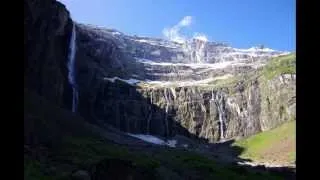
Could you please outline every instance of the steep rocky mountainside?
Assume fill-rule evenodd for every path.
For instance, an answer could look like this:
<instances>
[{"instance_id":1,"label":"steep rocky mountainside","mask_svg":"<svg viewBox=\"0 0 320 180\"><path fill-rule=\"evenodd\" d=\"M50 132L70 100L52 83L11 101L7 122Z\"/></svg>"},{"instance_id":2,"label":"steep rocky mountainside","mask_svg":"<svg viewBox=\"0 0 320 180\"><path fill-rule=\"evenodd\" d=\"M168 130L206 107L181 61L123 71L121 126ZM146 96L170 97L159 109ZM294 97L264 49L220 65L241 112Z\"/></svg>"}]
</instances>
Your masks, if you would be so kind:
<instances>
[{"instance_id":1,"label":"steep rocky mountainside","mask_svg":"<svg viewBox=\"0 0 320 180\"><path fill-rule=\"evenodd\" d=\"M243 60L244 61L254 61L260 59L266 59L271 56L280 54L285 52L276 51L262 46L260 47L254 47L247 49L242 49L234 48L225 43L219 42L210 42L204 37L196 36L184 42L178 42L157 38L144 37L127 35L114 29L109 29L90 25L78 24L78 27L83 31L95 38L97 43L106 40L113 41L117 47L127 54L131 55L133 57L151 60L157 62L192 63L215 63L225 61Z\"/></svg>"},{"instance_id":2,"label":"steep rocky mountainside","mask_svg":"<svg viewBox=\"0 0 320 180\"><path fill-rule=\"evenodd\" d=\"M63 6L59 4L49 8L55 15L37 19L45 12L35 11L34 15L26 17L25 21L30 30L26 31L26 52L27 60L25 70L26 84L54 102L71 107L78 106L78 113L93 122L103 124L110 124L126 132L172 136L180 132L181 127L198 136L213 141L241 136L247 136L263 130L273 128L285 121L295 119L295 74L282 72L267 80L260 68L255 65L263 66L266 62L266 58L287 54L267 49L255 49L243 50L232 48L220 43L202 42L198 39L182 44L157 39L126 36L119 32L78 24L72 25L68 12L61 10ZM74 71L72 76L67 66L70 51L74 51ZM71 91L70 85L78 93L79 102L72 105ZM295 57L291 55L280 57L273 61L293 61ZM214 55L215 60L196 54ZM176 61L179 54L183 54L182 62ZM31 38L40 30L45 33L40 33L37 38ZM156 58L171 60L165 63ZM40 28L32 28L38 24L42 24ZM67 74L71 85L67 84ZM33 44L34 39L41 43ZM160 52L152 57L154 51ZM35 49L35 53L31 53L30 49ZM45 61L37 62L38 58ZM192 59L198 59L196 64ZM25 7L32 7L36 5L29 5ZM196 48L203 45L203 49ZM187 50L184 46L191 46ZM188 53L192 54L187 58ZM45 22L55 22L55 24Z\"/></svg>"},{"instance_id":3,"label":"steep rocky mountainside","mask_svg":"<svg viewBox=\"0 0 320 180\"><path fill-rule=\"evenodd\" d=\"M70 41L69 38L72 31L72 21L69 14L64 5L53 0L39 1L41 0L24 0L24 48L25 46L24 55L24 86L34 90L39 94L59 105L68 107L71 102L70 100L71 90L67 77L68 72L67 65L69 46Z\"/></svg>"},{"instance_id":4,"label":"steep rocky mountainside","mask_svg":"<svg viewBox=\"0 0 320 180\"><path fill-rule=\"evenodd\" d=\"M277 179L282 176L263 167L245 168L230 163L237 162L240 149L232 150L228 143L207 144L203 141L216 142L233 138L247 136L276 127L285 122L295 119L295 55L264 48L236 49L222 43L205 41L201 39L194 39L182 44L159 39L126 35L118 31L75 23L64 5L54 0L24 0L24 45L25 49L24 72L24 159L25 179L75 179L74 175L89 179L105 179L111 177L139 179ZM134 137L146 137L147 134L159 137L168 137L172 148L151 144Z\"/></svg>"},{"instance_id":5,"label":"steep rocky mountainside","mask_svg":"<svg viewBox=\"0 0 320 180\"><path fill-rule=\"evenodd\" d=\"M125 35L117 31L72 22L69 14L63 5L54 1L44 1L30 0L25 2L25 67L25 86L34 90L49 100L63 107L75 111L87 120L100 126L111 125L125 132L144 134L150 134L171 137L177 134L186 135L190 133L213 142L236 137L247 136L265 130L273 128L286 121L295 119L295 71L281 71L284 65L295 69L295 56L287 53L264 48L237 49L222 43L210 42L200 39L193 39L183 44L160 39ZM271 64L269 70L278 73L271 77L265 68L267 63ZM281 61L279 66L272 66L273 62ZM281 64L283 61L291 64Z\"/></svg>"},{"instance_id":6,"label":"steep rocky mountainside","mask_svg":"<svg viewBox=\"0 0 320 180\"><path fill-rule=\"evenodd\" d=\"M110 124L119 129L126 132L141 134L150 134L171 137L177 134L185 135L190 133L213 142L236 137L248 136L261 131L273 128L286 121L295 119L295 71L286 72L280 70L285 66L295 69L295 56L288 53L264 48L236 49L222 43L210 42L194 39L182 44L165 40L126 35L118 31L80 24L76 23L77 48L75 60L76 66L76 78L79 94L79 113L97 124ZM279 61L281 65L272 67L272 71L280 71L271 78L264 65L271 66Z\"/></svg>"}]
</instances>

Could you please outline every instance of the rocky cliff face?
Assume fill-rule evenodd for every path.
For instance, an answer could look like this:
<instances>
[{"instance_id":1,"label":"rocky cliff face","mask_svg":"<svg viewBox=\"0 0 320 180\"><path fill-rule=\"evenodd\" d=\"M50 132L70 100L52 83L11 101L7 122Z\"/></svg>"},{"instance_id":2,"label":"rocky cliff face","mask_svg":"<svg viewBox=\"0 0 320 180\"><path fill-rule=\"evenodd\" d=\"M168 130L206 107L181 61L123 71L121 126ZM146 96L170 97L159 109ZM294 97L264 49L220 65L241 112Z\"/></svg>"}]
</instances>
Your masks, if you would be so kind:
<instances>
[{"instance_id":1,"label":"rocky cliff face","mask_svg":"<svg viewBox=\"0 0 320 180\"><path fill-rule=\"evenodd\" d=\"M295 75L289 74L285 74L276 77L270 81L265 81L261 78L257 77L242 83L237 81L226 86L217 88L213 86L207 87L192 86L190 87L176 87L146 88L141 90L145 97L148 97L153 104L164 109L168 109L168 115L191 133L203 138L207 139L212 142L237 137L248 136L258 132L274 128L286 121L295 120ZM152 125L154 119L150 117Z\"/></svg>"},{"instance_id":2,"label":"rocky cliff face","mask_svg":"<svg viewBox=\"0 0 320 180\"><path fill-rule=\"evenodd\" d=\"M206 48L206 53L196 52L201 55L210 54L217 60L208 60L204 57L197 56L191 57L185 56L201 49L200 45L190 43L190 50L185 52L184 45L159 39L145 38L128 36L114 30L98 28L81 24L77 24L78 39L77 44L78 79L80 96L79 113L97 124L110 124L126 132L142 134L154 134L168 137L178 134L188 135L189 133L213 142L236 137L248 136L266 129L274 128L285 121L295 119L294 99L287 101L295 95L295 74L286 74L280 73L272 79L265 79L264 65L269 63L268 59L287 53L265 49L255 49L243 50L229 47L223 44L213 43L215 48ZM195 57L201 61L193 61ZM216 50L222 48L226 49L222 51ZM175 57L182 57L181 61Z\"/></svg>"},{"instance_id":3,"label":"rocky cliff face","mask_svg":"<svg viewBox=\"0 0 320 180\"><path fill-rule=\"evenodd\" d=\"M155 62L163 62L186 63L214 63L226 61L242 60L252 61L260 59L266 59L271 56L283 53L284 52L277 51L267 48L254 47L247 49L242 49L234 48L224 43L207 41L206 39L195 37L180 43L163 39L146 37L130 36L113 29L101 28L91 25L78 24L79 28L80 28L87 33L94 34L97 39L108 39L114 42L120 50L133 57L151 60Z\"/></svg>"},{"instance_id":4,"label":"rocky cliff face","mask_svg":"<svg viewBox=\"0 0 320 180\"><path fill-rule=\"evenodd\" d=\"M25 58L24 63L24 82L25 86L36 91L39 94L45 97L49 100L60 105L68 105L69 104L68 100L64 101L64 99L68 99L70 88L67 79L67 64L66 64L68 57L69 38L71 33L72 21L70 18L69 14L64 5L54 0L48 0L44 1L40 0L24 0L24 44L25 50L24 54Z\"/></svg>"},{"instance_id":5,"label":"rocky cliff face","mask_svg":"<svg viewBox=\"0 0 320 180\"><path fill-rule=\"evenodd\" d=\"M160 39L133 36L129 36L114 30L99 28L72 22L69 13L62 4L52 0L41 1L35 0L25 0L25 37L24 41L25 49L25 87L34 90L55 104L71 109L74 98L74 92L72 88L76 88L78 101L75 113L79 114L89 121L103 126L111 125L123 131L133 133L159 135L169 137L177 134L188 135L192 134L213 142L241 136L246 136L275 127L284 122L295 118L295 71L288 71L287 67L282 71L282 66L269 66L269 59L286 53L265 48L236 49L222 43L205 41L194 39L182 44ZM74 82L70 82L68 64L70 56L70 47L72 33L76 34L75 43L74 71ZM295 56L289 56L290 61L295 62ZM274 60L282 62L281 57ZM289 66L296 67L294 63Z\"/></svg>"}]
</instances>

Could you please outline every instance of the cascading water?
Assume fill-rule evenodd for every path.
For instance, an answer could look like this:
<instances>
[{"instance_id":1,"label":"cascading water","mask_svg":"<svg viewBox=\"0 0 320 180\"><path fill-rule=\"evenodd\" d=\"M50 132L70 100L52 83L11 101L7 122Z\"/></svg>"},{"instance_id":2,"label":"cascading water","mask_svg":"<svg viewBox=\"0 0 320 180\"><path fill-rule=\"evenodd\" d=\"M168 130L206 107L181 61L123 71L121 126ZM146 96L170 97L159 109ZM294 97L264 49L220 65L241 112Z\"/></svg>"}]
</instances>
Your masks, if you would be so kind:
<instances>
[{"instance_id":1,"label":"cascading water","mask_svg":"<svg viewBox=\"0 0 320 180\"><path fill-rule=\"evenodd\" d=\"M204 58L205 53L204 51L205 47L205 43L207 42L200 40L197 39L196 42L195 52L196 60L197 63L202 63L205 57Z\"/></svg>"},{"instance_id":2,"label":"cascading water","mask_svg":"<svg viewBox=\"0 0 320 180\"><path fill-rule=\"evenodd\" d=\"M220 130L220 139L223 139L224 137L224 123L225 113L223 109L223 98L221 95L217 97L219 98L217 103L218 105L219 116Z\"/></svg>"},{"instance_id":3,"label":"cascading water","mask_svg":"<svg viewBox=\"0 0 320 180\"><path fill-rule=\"evenodd\" d=\"M76 112L77 111L78 93L76 86L75 77L75 64L76 46L76 28L75 23L73 23L72 32L70 40L69 51L68 69L68 80L73 90L72 107L72 112Z\"/></svg>"},{"instance_id":4,"label":"cascading water","mask_svg":"<svg viewBox=\"0 0 320 180\"><path fill-rule=\"evenodd\" d=\"M152 116L152 111L153 97L153 90L151 90L150 101L150 105L149 112L150 110L149 116L147 120L147 134L150 134L150 123Z\"/></svg>"},{"instance_id":5,"label":"cascading water","mask_svg":"<svg viewBox=\"0 0 320 180\"><path fill-rule=\"evenodd\" d=\"M214 93L212 88L212 95L211 99L213 102L214 98Z\"/></svg>"},{"instance_id":6,"label":"cascading water","mask_svg":"<svg viewBox=\"0 0 320 180\"><path fill-rule=\"evenodd\" d=\"M176 93L174 88L170 88L172 94L174 99L173 100L177 99L176 98Z\"/></svg>"},{"instance_id":7,"label":"cascading water","mask_svg":"<svg viewBox=\"0 0 320 180\"><path fill-rule=\"evenodd\" d=\"M168 114L169 104L167 103L165 111L166 115L165 116L165 120L166 124L165 122L166 126L166 130L167 136L169 135L169 131L168 122Z\"/></svg>"},{"instance_id":8,"label":"cascading water","mask_svg":"<svg viewBox=\"0 0 320 180\"><path fill-rule=\"evenodd\" d=\"M197 38L193 39L186 41L183 47L185 52L187 53L190 59L190 62L197 63L202 63L205 61L207 61L206 57L205 53L206 54L205 50L206 44L207 41L204 39L200 39Z\"/></svg>"},{"instance_id":9,"label":"cascading water","mask_svg":"<svg viewBox=\"0 0 320 180\"><path fill-rule=\"evenodd\" d=\"M215 95L212 89L212 96L211 100L215 102L218 110L219 118L219 122L220 136L220 140L224 139L225 135L224 131L225 111L223 109L223 96L221 95L217 95L215 99Z\"/></svg>"},{"instance_id":10,"label":"cascading water","mask_svg":"<svg viewBox=\"0 0 320 180\"><path fill-rule=\"evenodd\" d=\"M169 131L168 122L167 117L168 119L169 102L167 95L167 90L165 87L164 91L164 95L166 103L165 114L165 121L166 131L167 137L169 135Z\"/></svg>"}]
</instances>

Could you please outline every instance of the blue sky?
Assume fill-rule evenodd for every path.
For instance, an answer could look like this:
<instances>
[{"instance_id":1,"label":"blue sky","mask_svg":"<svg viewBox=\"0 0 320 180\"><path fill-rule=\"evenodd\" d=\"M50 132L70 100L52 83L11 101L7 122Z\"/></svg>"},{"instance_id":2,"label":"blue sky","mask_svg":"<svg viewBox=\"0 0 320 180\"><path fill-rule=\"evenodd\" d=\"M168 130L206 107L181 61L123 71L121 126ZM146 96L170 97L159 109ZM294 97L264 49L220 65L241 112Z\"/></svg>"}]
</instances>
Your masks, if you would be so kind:
<instances>
[{"instance_id":1,"label":"blue sky","mask_svg":"<svg viewBox=\"0 0 320 180\"><path fill-rule=\"evenodd\" d=\"M177 31L177 24L183 20L186 16L190 16L183 27L179 27L179 36L186 38L191 38L195 33L204 35L210 40L226 42L237 48L247 48L261 44L273 49L291 51L295 51L296 42L295 33L295 0L58 0L66 5L74 20L81 23L87 23L116 29L122 32L134 35L157 37L165 37L164 31L170 32Z\"/></svg>"}]
</instances>

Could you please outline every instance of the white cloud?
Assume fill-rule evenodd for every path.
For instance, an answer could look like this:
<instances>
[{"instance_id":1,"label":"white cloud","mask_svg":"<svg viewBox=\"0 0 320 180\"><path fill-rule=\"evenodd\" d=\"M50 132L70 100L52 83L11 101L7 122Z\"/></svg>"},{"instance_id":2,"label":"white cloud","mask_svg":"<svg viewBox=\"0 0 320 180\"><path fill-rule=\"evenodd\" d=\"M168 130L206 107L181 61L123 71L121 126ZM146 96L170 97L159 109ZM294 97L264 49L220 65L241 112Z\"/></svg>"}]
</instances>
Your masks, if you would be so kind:
<instances>
[{"instance_id":1,"label":"white cloud","mask_svg":"<svg viewBox=\"0 0 320 180\"><path fill-rule=\"evenodd\" d=\"M184 36L180 33L180 30L185 27L187 27L191 25L193 21L193 17L191 16L185 16L175 25L171 27L163 29L162 34L168 39L175 42L184 43L188 38ZM207 42L208 40L207 36L205 34L201 33L194 33L193 37L192 38L200 40Z\"/></svg>"},{"instance_id":2,"label":"white cloud","mask_svg":"<svg viewBox=\"0 0 320 180\"><path fill-rule=\"evenodd\" d=\"M192 19L192 17L190 16L186 16L177 24L179 25L183 27L183 26L187 26L191 25Z\"/></svg>"},{"instance_id":3,"label":"white cloud","mask_svg":"<svg viewBox=\"0 0 320 180\"><path fill-rule=\"evenodd\" d=\"M175 41L180 43L184 43L182 42L186 41L186 37L185 37L182 35L180 33L181 28L186 27L191 25L192 21L192 17L190 16L185 16L184 18L175 25L172 27L168 28L164 28L162 32L164 36L170 40Z\"/></svg>"}]
</instances>

